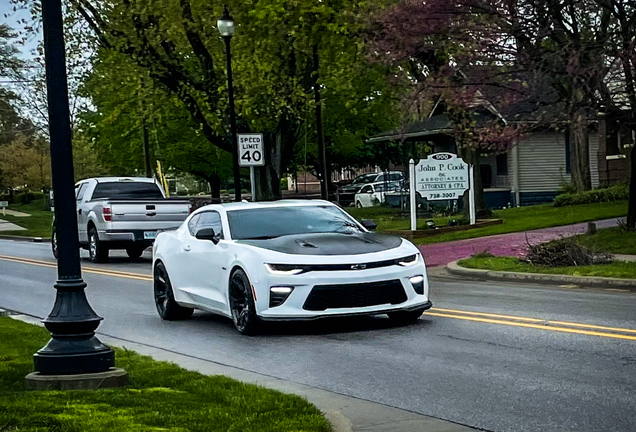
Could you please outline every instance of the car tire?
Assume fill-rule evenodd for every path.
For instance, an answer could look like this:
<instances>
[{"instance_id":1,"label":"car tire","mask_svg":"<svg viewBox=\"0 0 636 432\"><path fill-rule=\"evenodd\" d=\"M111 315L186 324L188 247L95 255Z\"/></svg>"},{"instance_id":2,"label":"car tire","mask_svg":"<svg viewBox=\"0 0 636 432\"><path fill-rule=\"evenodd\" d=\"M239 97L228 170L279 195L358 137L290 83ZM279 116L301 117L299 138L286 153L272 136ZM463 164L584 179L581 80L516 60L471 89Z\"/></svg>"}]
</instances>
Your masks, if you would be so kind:
<instances>
[{"instance_id":1,"label":"car tire","mask_svg":"<svg viewBox=\"0 0 636 432\"><path fill-rule=\"evenodd\" d=\"M168 274L167 270L162 262L158 262L155 266L153 274L154 297L157 310L161 318L168 321L189 319L192 316L194 309L181 306L174 300L174 294Z\"/></svg>"},{"instance_id":2,"label":"car tire","mask_svg":"<svg viewBox=\"0 0 636 432\"><path fill-rule=\"evenodd\" d=\"M96 263L102 263L108 261L109 251L107 247L100 242L96 227L91 227L88 233L88 244L89 258L91 262Z\"/></svg>"},{"instance_id":3,"label":"car tire","mask_svg":"<svg viewBox=\"0 0 636 432\"><path fill-rule=\"evenodd\" d=\"M391 320L397 324L403 325L412 323L418 320L423 313L427 309L419 309L414 311L397 312L389 313L387 314Z\"/></svg>"},{"instance_id":4,"label":"car tire","mask_svg":"<svg viewBox=\"0 0 636 432\"><path fill-rule=\"evenodd\" d=\"M51 243L52 253L55 259L58 259L59 257L58 245L56 228L57 227L53 226L51 236Z\"/></svg>"},{"instance_id":5,"label":"car tire","mask_svg":"<svg viewBox=\"0 0 636 432\"><path fill-rule=\"evenodd\" d=\"M251 285L247 276L243 270L239 269L232 273L230 278L229 291L230 309L234 325L239 333L250 336L258 333L259 322L256 311Z\"/></svg>"},{"instance_id":6,"label":"car tire","mask_svg":"<svg viewBox=\"0 0 636 432\"><path fill-rule=\"evenodd\" d=\"M361 202L359 201L356 202L356 206L357 208L361 208L363 207Z\"/></svg>"},{"instance_id":7,"label":"car tire","mask_svg":"<svg viewBox=\"0 0 636 432\"><path fill-rule=\"evenodd\" d=\"M140 247L136 246L138 247L132 247L126 248L126 252L129 258L133 259L137 259L141 257L146 247Z\"/></svg>"}]
</instances>

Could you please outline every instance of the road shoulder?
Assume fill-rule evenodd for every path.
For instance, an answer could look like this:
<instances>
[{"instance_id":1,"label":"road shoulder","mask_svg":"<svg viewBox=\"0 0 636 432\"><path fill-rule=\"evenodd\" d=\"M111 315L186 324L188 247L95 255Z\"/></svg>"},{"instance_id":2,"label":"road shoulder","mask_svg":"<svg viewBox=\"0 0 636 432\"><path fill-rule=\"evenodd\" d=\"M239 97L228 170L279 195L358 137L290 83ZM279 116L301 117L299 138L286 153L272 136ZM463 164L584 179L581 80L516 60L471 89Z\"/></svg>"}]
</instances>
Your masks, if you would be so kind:
<instances>
[{"instance_id":1,"label":"road shoulder","mask_svg":"<svg viewBox=\"0 0 636 432\"><path fill-rule=\"evenodd\" d=\"M208 375L223 375L244 382L301 396L320 409L331 424L333 432L351 432L355 431L374 432L410 432L414 431L429 432L471 432L475 429L455 423L370 401L257 373L164 349L104 335L97 333L98 338L105 344L131 350L143 355L148 355L156 360L172 362L186 369L195 371ZM11 315L11 317L31 324L42 325L40 319L24 315Z\"/></svg>"},{"instance_id":2,"label":"road shoulder","mask_svg":"<svg viewBox=\"0 0 636 432\"><path fill-rule=\"evenodd\" d=\"M636 279L625 279L601 277L560 275L515 272L497 271L478 269L473 269L460 266L456 260L447 264L446 268L449 273L453 275L473 279L493 281L504 281L522 283L539 283L555 285L578 285L584 287L615 289L624 289L636 291Z\"/></svg>"}]
</instances>

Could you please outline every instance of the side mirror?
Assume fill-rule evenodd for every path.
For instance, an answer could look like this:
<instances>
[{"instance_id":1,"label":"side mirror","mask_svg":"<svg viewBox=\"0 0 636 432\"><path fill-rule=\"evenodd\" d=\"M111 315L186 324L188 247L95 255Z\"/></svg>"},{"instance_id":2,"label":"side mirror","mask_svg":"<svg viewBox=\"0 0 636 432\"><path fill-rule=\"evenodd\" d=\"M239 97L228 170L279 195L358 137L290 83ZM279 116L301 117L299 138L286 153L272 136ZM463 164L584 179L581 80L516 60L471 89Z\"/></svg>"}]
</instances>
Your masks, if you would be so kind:
<instances>
[{"instance_id":1,"label":"side mirror","mask_svg":"<svg viewBox=\"0 0 636 432\"><path fill-rule=\"evenodd\" d=\"M195 237L200 240L209 240L213 242L214 244L218 244L219 240L219 239L216 235L214 229L210 228L203 228L196 232Z\"/></svg>"},{"instance_id":2,"label":"side mirror","mask_svg":"<svg viewBox=\"0 0 636 432\"><path fill-rule=\"evenodd\" d=\"M376 229L377 228L377 224L372 220L362 220L361 223L366 229L372 231Z\"/></svg>"}]
</instances>

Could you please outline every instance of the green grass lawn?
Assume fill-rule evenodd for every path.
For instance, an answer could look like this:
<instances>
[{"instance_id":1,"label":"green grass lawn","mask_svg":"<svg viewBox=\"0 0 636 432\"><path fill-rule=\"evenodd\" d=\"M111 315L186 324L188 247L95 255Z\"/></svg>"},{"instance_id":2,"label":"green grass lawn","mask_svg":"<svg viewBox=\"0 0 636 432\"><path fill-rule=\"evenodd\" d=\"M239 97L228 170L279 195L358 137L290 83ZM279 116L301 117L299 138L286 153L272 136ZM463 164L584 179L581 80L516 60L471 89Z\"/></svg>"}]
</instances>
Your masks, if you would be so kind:
<instances>
[{"instance_id":1,"label":"green grass lawn","mask_svg":"<svg viewBox=\"0 0 636 432\"><path fill-rule=\"evenodd\" d=\"M0 316L0 431L44 432L49 431L75 431L80 432L105 431L242 431L265 432L296 431L331 431L330 426L318 409L300 397L286 394L233 380L222 376L207 376L182 369L173 364L156 361L128 350L116 350L117 366L125 369L129 376L129 384L126 388L94 390L62 391L29 391L25 389L24 378L32 369L34 353L45 345L50 336L44 328L24 323Z\"/></svg>"},{"instance_id":2,"label":"green grass lawn","mask_svg":"<svg viewBox=\"0 0 636 432\"><path fill-rule=\"evenodd\" d=\"M590 276L619 278L636 279L636 262L615 261L609 264L571 267L557 267L537 266L520 262L517 258L509 257L473 257L459 261L458 264L463 267L488 270L550 274L557 274L579 276Z\"/></svg>"},{"instance_id":3,"label":"green grass lawn","mask_svg":"<svg viewBox=\"0 0 636 432\"><path fill-rule=\"evenodd\" d=\"M551 204L522 207L495 211L493 218L502 218L503 224L463 231L419 238L413 241L417 244L428 244L514 232L558 226L596 220L623 217L627 212L627 201L622 201L599 203L562 207L555 207ZM359 219L363 218L376 220L379 232L390 229L409 229L410 225L408 217L403 217L399 210L382 208L347 208L346 210L353 216ZM449 218L436 218L435 221L437 226L444 226ZM424 227L425 219L418 219L418 229Z\"/></svg>"},{"instance_id":4,"label":"green grass lawn","mask_svg":"<svg viewBox=\"0 0 636 432\"><path fill-rule=\"evenodd\" d=\"M598 230L596 234L592 235L581 235L573 237L576 242L593 250L607 252L614 254L621 254L636 255L636 232L628 232L618 227L604 229Z\"/></svg>"},{"instance_id":5,"label":"green grass lawn","mask_svg":"<svg viewBox=\"0 0 636 432\"><path fill-rule=\"evenodd\" d=\"M7 215L3 216L0 210L0 218L27 229L25 231L2 231L0 234L5 235L12 235L30 237L35 237L50 238L51 234L51 228L53 217L53 212L44 209L44 200L40 199L27 204L12 204L7 208L14 210L30 214L30 217L18 217Z\"/></svg>"}]
</instances>

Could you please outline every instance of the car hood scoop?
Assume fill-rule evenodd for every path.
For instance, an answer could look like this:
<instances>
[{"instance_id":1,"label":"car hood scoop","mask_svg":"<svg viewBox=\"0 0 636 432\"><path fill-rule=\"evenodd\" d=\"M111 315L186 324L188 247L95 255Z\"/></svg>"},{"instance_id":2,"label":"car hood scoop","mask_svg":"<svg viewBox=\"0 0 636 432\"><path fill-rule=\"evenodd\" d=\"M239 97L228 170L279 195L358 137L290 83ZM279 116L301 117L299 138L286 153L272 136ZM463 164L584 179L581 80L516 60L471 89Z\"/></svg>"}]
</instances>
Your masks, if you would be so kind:
<instances>
[{"instance_id":1,"label":"car hood scoop","mask_svg":"<svg viewBox=\"0 0 636 432\"><path fill-rule=\"evenodd\" d=\"M356 233L352 234L336 233L316 233L312 234L304 234L283 236L271 239L238 240L237 242L278 252L297 255L357 255L383 251L399 247L402 242L401 238L389 235L370 233Z\"/></svg>"}]
</instances>

